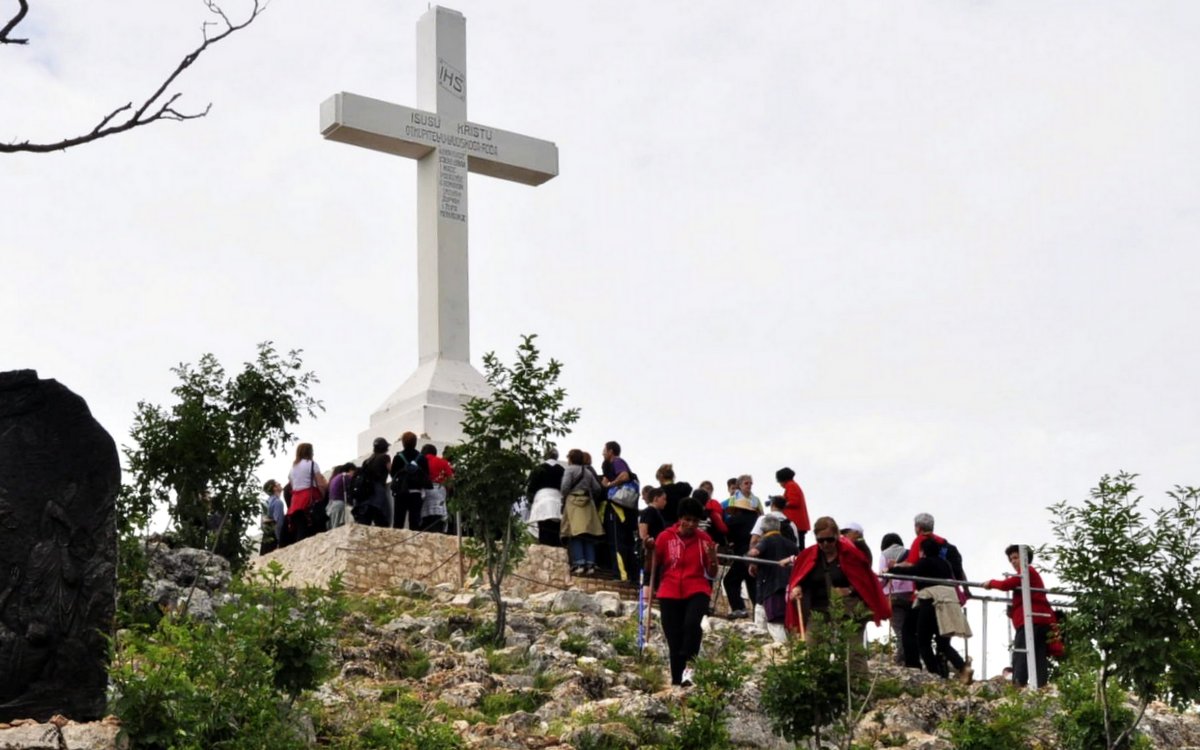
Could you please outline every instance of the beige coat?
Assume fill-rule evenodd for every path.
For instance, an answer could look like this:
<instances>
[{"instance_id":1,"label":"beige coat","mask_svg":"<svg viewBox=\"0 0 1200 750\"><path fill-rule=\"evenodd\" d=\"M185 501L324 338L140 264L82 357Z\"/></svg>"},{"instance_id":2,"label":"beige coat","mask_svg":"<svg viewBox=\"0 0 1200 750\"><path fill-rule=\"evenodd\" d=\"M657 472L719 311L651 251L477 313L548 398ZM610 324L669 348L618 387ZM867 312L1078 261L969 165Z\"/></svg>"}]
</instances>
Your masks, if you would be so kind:
<instances>
[{"instance_id":1,"label":"beige coat","mask_svg":"<svg viewBox=\"0 0 1200 750\"><path fill-rule=\"evenodd\" d=\"M581 535L603 536L603 528L595 506L590 495L585 492L576 490L566 497L564 504L564 510L561 522L561 537L566 538Z\"/></svg>"},{"instance_id":2,"label":"beige coat","mask_svg":"<svg viewBox=\"0 0 1200 750\"><path fill-rule=\"evenodd\" d=\"M917 592L917 598L932 601L937 618L939 634L946 637L955 636L972 637L972 632L954 586L935 585L928 587Z\"/></svg>"}]
</instances>

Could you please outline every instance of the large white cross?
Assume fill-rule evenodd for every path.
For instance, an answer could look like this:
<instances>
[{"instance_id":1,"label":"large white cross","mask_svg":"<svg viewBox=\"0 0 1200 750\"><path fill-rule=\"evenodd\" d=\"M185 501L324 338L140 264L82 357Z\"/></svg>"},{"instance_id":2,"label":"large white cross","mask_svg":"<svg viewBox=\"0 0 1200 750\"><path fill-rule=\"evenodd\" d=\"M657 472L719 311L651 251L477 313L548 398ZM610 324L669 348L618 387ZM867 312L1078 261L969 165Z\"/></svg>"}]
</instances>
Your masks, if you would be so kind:
<instances>
[{"instance_id":1,"label":"large white cross","mask_svg":"<svg viewBox=\"0 0 1200 750\"><path fill-rule=\"evenodd\" d=\"M370 428L358 438L360 452L368 452L372 438L378 434L394 442L401 431L409 429L443 442L459 436L455 421L452 435L434 435L451 431L446 420L456 420L456 414L433 414L430 409L455 411L462 401L486 388L470 361L468 262L468 171L537 186L558 174L558 151L554 143L467 121L466 90L465 18L456 11L434 6L417 23L417 109L345 92L332 96L321 104L321 131L325 138L417 160L418 187L417 191L418 371L372 415Z\"/></svg>"}]
</instances>

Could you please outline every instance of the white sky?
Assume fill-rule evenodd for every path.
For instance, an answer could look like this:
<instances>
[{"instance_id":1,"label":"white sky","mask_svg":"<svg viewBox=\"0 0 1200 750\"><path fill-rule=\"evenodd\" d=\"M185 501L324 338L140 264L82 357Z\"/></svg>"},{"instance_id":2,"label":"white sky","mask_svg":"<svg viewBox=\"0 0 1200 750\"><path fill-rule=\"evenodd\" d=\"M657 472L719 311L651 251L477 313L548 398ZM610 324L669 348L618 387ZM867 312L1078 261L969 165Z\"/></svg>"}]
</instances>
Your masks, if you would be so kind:
<instances>
[{"instance_id":1,"label":"white sky","mask_svg":"<svg viewBox=\"0 0 1200 750\"><path fill-rule=\"evenodd\" d=\"M1050 541L1050 502L1083 497L1103 472L1139 471L1150 499L1176 483L1195 484L1200 447L1196 315L1200 134L1200 7L1190 3L927 2L923 3L459 2L467 20L470 119L557 142L562 175L537 189L476 176L470 179L473 358L491 349L510 359L521 332L538 332L542 352L567 364L563 382L584 417L564 449L618 439L643 479L665 460L691 483L751 471L764 497L779 466L795 468L813 513L865 524L873 548L887 530L910 536L912 514L925 510L963 551L971 578L1000 575L1006 543ZM368 416L416 366L414 163L321 139L317 126L319 102L343 90L415 106L414 30L424 2L277 0L255 24L214 48L177 85L183 107L214 106L206 120L162 124L56 155L0 155L3 368L31 368L76 390L122 444L138 399L168 403L172 366L210 351L235 371L262 339L304 349L328 411L298 429L325 465L350 459ZM113 5L42 0L17 31L31 45L0 48L0 138L50 140L83 131L116 105L145 95L196 41L206 13L199 0L139 0ZM263 475L283 475L289 459L268 460Z\"/></svg>"}]
</instances>

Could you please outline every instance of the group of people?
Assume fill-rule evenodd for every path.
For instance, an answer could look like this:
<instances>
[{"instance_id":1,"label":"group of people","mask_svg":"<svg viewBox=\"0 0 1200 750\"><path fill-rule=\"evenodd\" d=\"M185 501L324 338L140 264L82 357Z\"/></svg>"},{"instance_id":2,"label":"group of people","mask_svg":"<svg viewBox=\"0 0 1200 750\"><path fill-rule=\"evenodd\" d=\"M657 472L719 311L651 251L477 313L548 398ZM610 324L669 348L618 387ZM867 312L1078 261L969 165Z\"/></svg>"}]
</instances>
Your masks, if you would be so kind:
<instances>
[{"instance_id":1,"label":"group of people","mask_svg":"<svg viewBox=\"0 0 1200 750\"><path fill-rule=\"evenodd\" d=\"M381 437L374 439L372 454L361 465L351 462L335 466L328 478L314 459L312 443L299 443L285 486L273 479L265 482L263 489L267 496L262 519L262 544L260 550L263 554L350 522L436 533L453 533L454 529L446 508L454 468L431 443L417 449L417 435L406 431L400 438L400 450L391 456L389 440Z\"/></svg>"},{"instance_id":2,"label":"group of people","mask_svg":"<svg viewBox=\"0 0 1200 750\"><path fill-rule=\"evenodd\" d=\"M855 642L862 646L867 622L889 622L893 631L896 663L971 682L974 668L952 645L952 636L972 636L963 609L968 594L958 548L934 532L934 517L924 512L914 518L914 538L908 547L895 532L883 537L877 569L860 523L841 525L827 515L810 524L806 500L791 468L780 468L775 477L782 491L764 503L753 493L753 476L730 477L725 499L714 499L712 482L703 481L695 489L676 478L672 464L660 465L655 475L657 485L641 486L615 440L605 444L601 469L596 472L586 451L570 450L564 467L553 449L528 478L528 516L542 544L567 546L571 575L605 575L651 587L659 603L662 628L668 642L672 684L687 684L691 677L688 665L700 650L702 618L714 613L713 589L719 580L728 600L730 619L754 616L778 642L798 635L811 643L827 636L831 623L849 621L857 631ZM1036 656L1037 684L1046 684L1047 643L1054 616L1044 592L1033 593L1034 634L1026 639L1021 598L1015 596L1013 682L1025 686L1029 678L1023 651L1028 641ZM985 587L1009 592L1021 585L1019 576L990 580ZM865 672L867 663L865 648L851 648L851 670ZM1016 545L1005 551L1016 570L1020 569ZM1030 567L1031 586L1043 589L1041 577ZM634 524L635 497L643 500ZM814 533L813 544L805 545L808 532Z\"/></svg>"},{"instance_id":3,"label":"group of people","mask_svg":"<svg viewBox=\"0 0 1200 750\"><path fill-rule=\"evenodd\" d=\"M725 498L717 500L710 480L696 486L677 480L671 463L658 466L654 485L642 485L614 440L604 444L599 471L586 451L571 449L564 464L553 447L529 476L523 512L540 544L565 547L572 576L604 576L651 589L658 602L669 652L672 684L690 683L689 663L700 651L702 619L715 611L714 584L726 593L730 619L754 617L779 643L797 635L812 643L829 635L833 623L851 622L858 635L849 657L852 671L866 672L865 624L889 621L894 635L896 663L969 682L974 674L970 663L952 646L951 637L972 635L964 614L966 576L956 547L934 532L934 518L926 512L914 517L914 538L908 547L896 532L883 536L877 568L860 523L841 525L827 515L810 524L806 499L793 470L785 466L774 474L781 491L764 503L753 493L754 478L747 474L727 479ZM375 439L372 455L359 466L352 462L335 467L328 480L314 459L311 443L298 444L286 487L271 479L265 485L263 553L349 522L430 532L453 532L446 505L454 468L430 443L418 449L416 434L406 431L394 456L385 437ZM1023 598L1015 595L1011 615L1015 627L1013 681L1022 686L1030 680L1023 649L1034 649L1037 684L1045 684L1053 612L1044 592L1032 592L1033 634L1026 636ZM1019 576L989 580L984 587L1010 592L1020 586ZM1015 544L1004 552L1019 573L1020 550ZM1028 565L1032 588L1044 588L1040 575Z\"/></svg>"}]
</instances>

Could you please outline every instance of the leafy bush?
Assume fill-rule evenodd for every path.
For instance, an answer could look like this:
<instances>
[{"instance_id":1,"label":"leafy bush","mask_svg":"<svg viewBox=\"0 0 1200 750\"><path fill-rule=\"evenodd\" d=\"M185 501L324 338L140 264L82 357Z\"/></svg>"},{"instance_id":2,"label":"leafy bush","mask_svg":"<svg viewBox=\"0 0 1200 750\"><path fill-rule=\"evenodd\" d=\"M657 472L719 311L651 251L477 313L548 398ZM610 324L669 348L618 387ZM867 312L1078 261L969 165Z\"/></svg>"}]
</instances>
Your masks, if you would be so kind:
<instances>
[{"instance_id":1,"label":"leafy bush","mask_svg":"<svg viewBox=\"0 0 1200 750\"><path fill-rule=\"evenodd\" d=\"M1107 686L1107 704L1109 708L1109 732L1105 726L1105 704L1100 699L1098 689L1098 676L1094 667L1081 657L1070 659L1062 668L1057 681L1062 711L1054 717L1053 724L1063 750L1090 750L1106 747L1106 735L1126 735L1115 750L1133 750L1148 746L1148 740L1132 731L1137 714L1127 705L1125 692L1112 681Z\"/></svg>"},{"instance_id":2,"label":"leafy bush","mask_svg":"<svg viewBox=\"0 0 1200 750\"><path fill-rule=\"evenodd\" d=\"M828 650L823 648L808 648L802 639L791 640L788 656L781 662L768 666L764 672L762 705L774 729L792 742L800 742L810 737L846 710L847 696L844 688L846 667L843 661L831 659Z\"/></svg>"},{"instance_id":3,"label":"leafy bush","mask_svg":"<svg viewBox=\"0 0 1200 750\"><path fill-rule=\"evenodd\" d=\"M1058 503L1050 509L1059 520L1053 529L1058 543L1046 551L1060 578L1075 591L1075 610L1065 624L1064 637L1067 646L1088 653L1097 664L1096 677L1104 734L1094 738L1094 748L1123 748L1149 702L1160 699L1182 710L1200 698L1200 670L1195 669L1200 647L1200 570L1200 488L1176 487L1162 507L1145 513L1141 497L1136 495L1135 475L1122 472L1113 477L1105 475L1081 504ZM1121 712L1121 704L1109 701L1111 682L1137 695L1139 708L1123 729L1115 729L1112 719Z\"/></svg>"},{"instance_id":4,"label":"leafy bush","mask_svg":"<svg viewBox=\"0 0 1200 750\"><path fill-rule=\"evenodd\" d=\"M1030 747L1032 722L1041 713L1040 702L1036 693L1032 701L1027 702L1022 694L1015 694L994 707L990 718L978 713L969 713L958 716L942 723L941 727L948 735L956 750L1016 750Z\"/></svg>"},{"instance_id":5,"label":"leafy bush","mask_svg":"<svg viewBox=\"0 0 1200 750\"><path fill-rule=\"evenodd\" d=\"M341 585L335 578L327 592L309 587L299 592L283 587L286 575L276 563L256 579L236 581L231 588L235 601L218 608L214 622L166 617L154 629L133 629L122 635L110 675L116 692L110 710L120 718L134 750L166 748L180 749L239 748L291 749L305 747L304 739L296 733L293 701L302 691L313 688L328 670L331 638L341 607Z\"/></svg>"}]
</instances>

